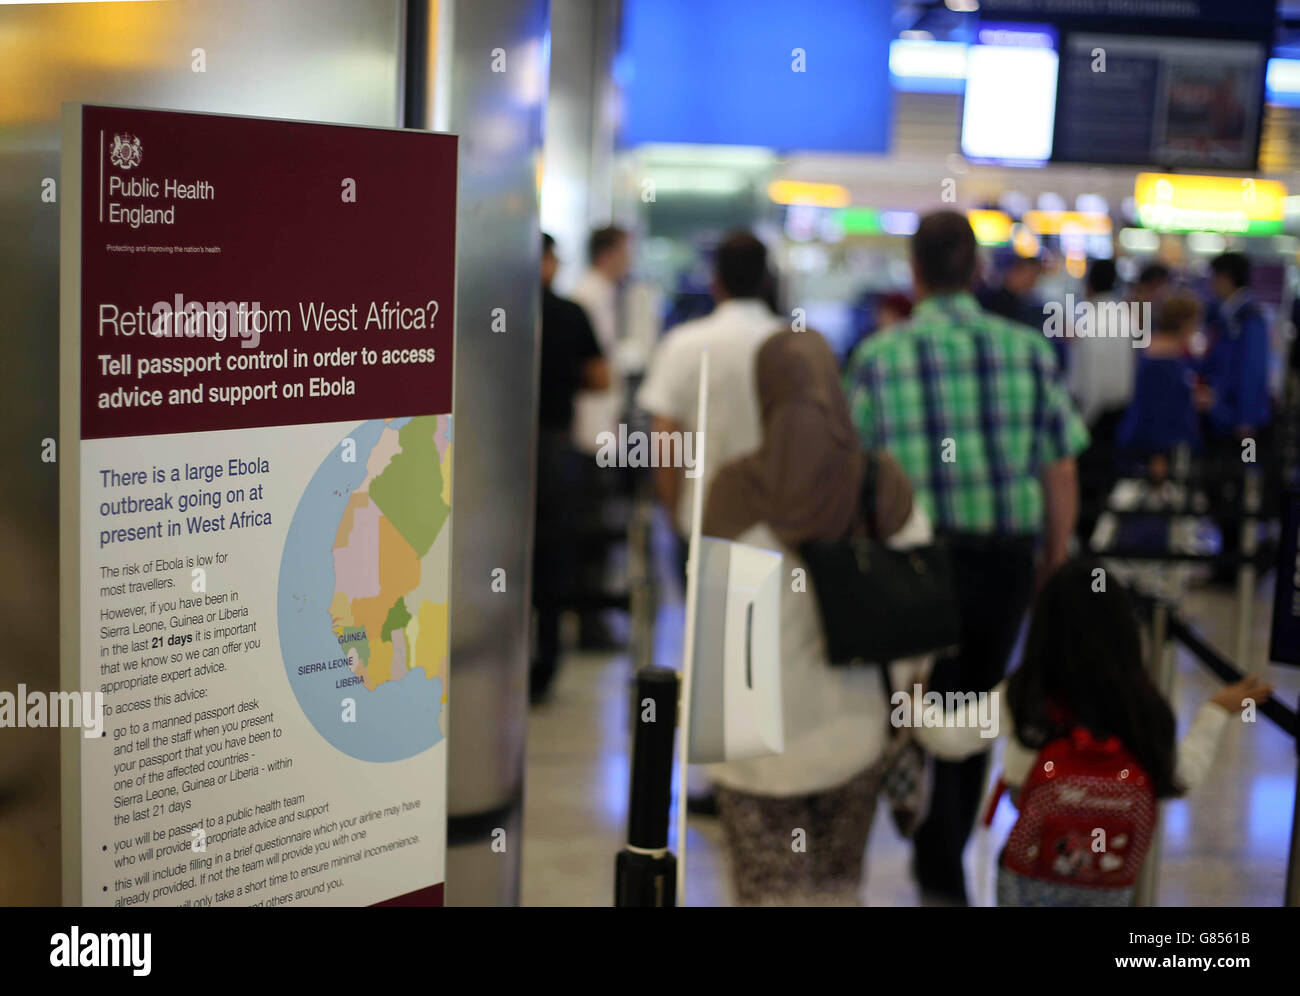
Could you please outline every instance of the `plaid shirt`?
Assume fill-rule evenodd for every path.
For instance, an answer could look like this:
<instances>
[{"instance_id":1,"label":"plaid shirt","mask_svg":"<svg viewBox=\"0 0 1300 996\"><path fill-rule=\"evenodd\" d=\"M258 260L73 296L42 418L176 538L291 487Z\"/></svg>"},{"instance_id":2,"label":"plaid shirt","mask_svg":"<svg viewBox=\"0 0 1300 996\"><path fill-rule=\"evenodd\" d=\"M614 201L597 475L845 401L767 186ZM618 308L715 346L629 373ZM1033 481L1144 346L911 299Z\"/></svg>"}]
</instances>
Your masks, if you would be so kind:
<instances>
[{"instance_id":1,"label":"plaid shirt","mask_svg":"<svg viewBox=\"0 0 1300 996\"><path fill-rule=\"evenodd\" d=\"M1037 331L984 312L969 293L923 299L908 322L869 338L853 352L845 382L853 420L864 446L888 450L900 461L937 529L955 532L1007 536L1037 535L1043 521L1043 497L1038 475L1045 466L1083 450L1089 435L1060 381L1051 344Z\"/></svg>"}]
</instances>

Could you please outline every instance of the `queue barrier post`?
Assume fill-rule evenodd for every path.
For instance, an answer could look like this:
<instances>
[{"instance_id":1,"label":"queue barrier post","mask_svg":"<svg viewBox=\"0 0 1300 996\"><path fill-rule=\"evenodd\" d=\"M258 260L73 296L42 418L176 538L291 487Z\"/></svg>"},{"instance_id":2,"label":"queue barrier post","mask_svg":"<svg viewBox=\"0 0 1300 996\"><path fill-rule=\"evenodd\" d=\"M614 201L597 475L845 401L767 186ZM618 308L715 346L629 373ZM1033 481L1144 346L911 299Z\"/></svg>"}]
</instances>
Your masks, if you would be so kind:
<instances>
[{"instance_id":1,"label":"queue barrier post","mask_svg":"<svg viewBox=\"0 0 1300 996\"><path fill-rule=\"evenodd\" d=\"M678 672L667 668L652 666L639 669L636 676L636 698L632 704L634 729L627 843L616 859L614 906L619 907L671 907L676 905L676 860L668 848L668 832L670 819L674 742L677 732Z\"/></svg>"}]
</instances>

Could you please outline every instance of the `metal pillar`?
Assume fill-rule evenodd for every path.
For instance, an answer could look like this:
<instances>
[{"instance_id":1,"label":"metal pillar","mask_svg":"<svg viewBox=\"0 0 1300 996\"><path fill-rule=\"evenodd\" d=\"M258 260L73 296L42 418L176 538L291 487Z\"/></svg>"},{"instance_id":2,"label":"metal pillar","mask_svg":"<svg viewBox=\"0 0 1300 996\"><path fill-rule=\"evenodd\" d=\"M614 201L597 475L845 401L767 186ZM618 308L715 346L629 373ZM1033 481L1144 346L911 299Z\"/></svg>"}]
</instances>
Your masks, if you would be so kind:
<instances>
[{"instance_id":1,"label":"metal pillar","mask_svg":"<svg viewBox=\"0 0 1300 996\"><path fill-rule=\"evenodd\" d=\"M455 382L454 510L452 515L451 674L449 683L447 905L511 905L519 902L530 620L540 299L540 241L537 216L537 160L542 144L542 118L547 82L547 0L439 0L430 11L425 86L432 86L426 126L460 135ZM505 571L506 589L494 591L490 580L497 569ZM505 318L504 332L492 331L493 314ZM408 77L408 91L421 92L421 85ZM504 832L504 850L491 846Z\"/></svg>"}]
</instances>

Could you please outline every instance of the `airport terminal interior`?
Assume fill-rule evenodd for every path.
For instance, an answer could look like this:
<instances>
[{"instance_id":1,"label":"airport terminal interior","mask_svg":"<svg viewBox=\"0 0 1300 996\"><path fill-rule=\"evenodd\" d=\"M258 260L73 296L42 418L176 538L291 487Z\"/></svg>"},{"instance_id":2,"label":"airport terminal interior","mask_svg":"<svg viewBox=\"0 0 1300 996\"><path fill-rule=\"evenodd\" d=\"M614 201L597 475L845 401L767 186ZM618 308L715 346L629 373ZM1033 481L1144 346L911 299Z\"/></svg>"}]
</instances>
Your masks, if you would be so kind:
<instances>
[{"instance_id":1,"label":"airport terminal interior","mask_svg":"<svg viewBox=\"0 0 1300 996\"><path fill-rule=\"evenodd\" d=\"M1300 905L1300 0L162 0L158 2L0 3L0 429L6 461L0 513L0 906L1024 906L1271 907Z\"/></svg>"}]
</instances>

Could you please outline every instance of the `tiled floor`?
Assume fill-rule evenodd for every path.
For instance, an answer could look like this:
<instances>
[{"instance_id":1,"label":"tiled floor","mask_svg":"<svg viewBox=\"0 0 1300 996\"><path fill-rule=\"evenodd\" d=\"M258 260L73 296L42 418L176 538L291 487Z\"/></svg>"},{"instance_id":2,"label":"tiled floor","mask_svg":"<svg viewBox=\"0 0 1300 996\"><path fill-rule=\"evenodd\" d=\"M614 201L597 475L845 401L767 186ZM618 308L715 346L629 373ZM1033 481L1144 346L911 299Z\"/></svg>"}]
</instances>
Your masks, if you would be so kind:
<instances>
[{"instance_id":1,"label":"tiled floor","mask_svg":"<svg viewBox=\"0 0 1300 996\"><path fill-rule=\"evenodd\" d=\"M532 710L528 741L522 899L525 905L611 905L614 859L623 841L628 791L629 693L632 671L627 655L571 655L566 661L551 704ZM1298 762L1290 739L1262 717L1255 725L1233 724L1224 738L1211 778L1192 796L1166 805L1158 893L1159 906L1281 905ZM919 897L908 873L909 846L896 835L883 810L876 822L868 850L869 873L863 900L870 905L915 905ZM726 857L716 819L690 818L687 905L717 905L730 903ZM966 855L974 903L991 906L994 858L1014 818L1014 810L1004 801L992 830L978 831ZM1189 593L1182 612L1216 648L1231 649L1233 600L1229 594L1199 588ZM1215 679L1184 651L1178 651L1174 700L1181 729L1215 686ZM659 613L656 660L670 665L680 644L680 603L664 606ZM1269 668L1280 698L1293 707L1300 692L1300 669ZM1272 587L1261 586L1256 605L1256 653L1265 654Z\"/></svg>"}]
</instances>

